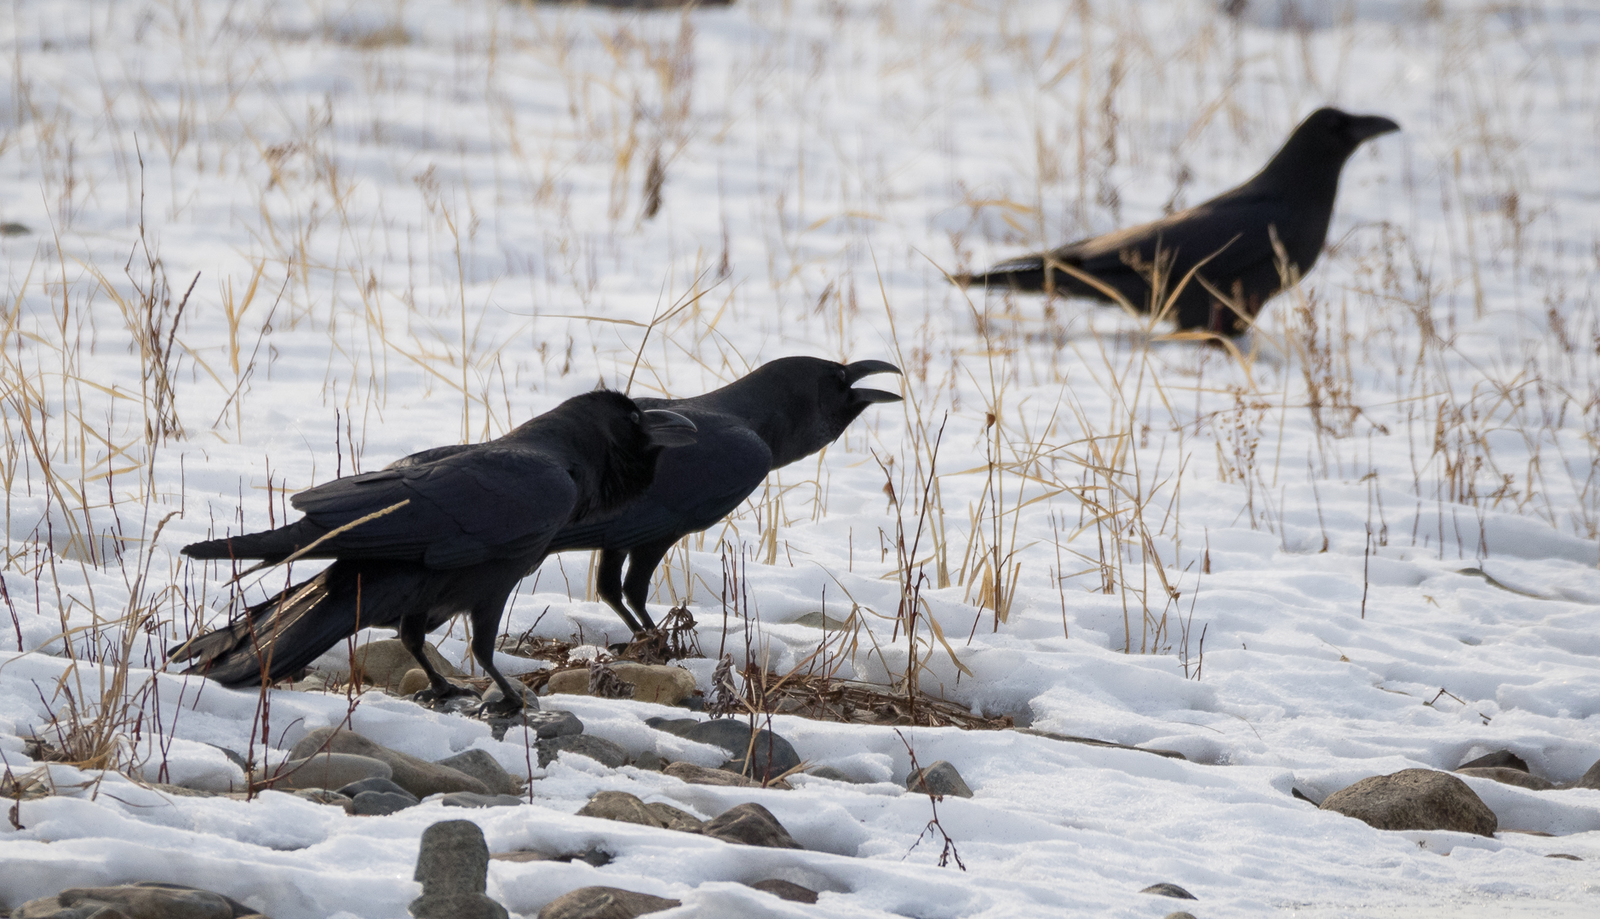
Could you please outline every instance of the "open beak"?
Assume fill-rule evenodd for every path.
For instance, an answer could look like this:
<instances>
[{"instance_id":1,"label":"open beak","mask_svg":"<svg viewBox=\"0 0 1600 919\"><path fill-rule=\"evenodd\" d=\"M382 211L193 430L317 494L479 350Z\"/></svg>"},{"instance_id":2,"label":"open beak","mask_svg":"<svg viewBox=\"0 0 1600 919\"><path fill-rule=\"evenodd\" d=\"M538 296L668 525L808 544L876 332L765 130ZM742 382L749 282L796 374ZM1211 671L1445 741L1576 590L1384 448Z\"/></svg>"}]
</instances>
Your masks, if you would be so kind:
<instances>
[{"instance_id":1,"label":"open beak","mask_svg":"<svg viewBox=\"0 0 1600 919\"><path fill-rule=\"evenodd\" d=\"M652 445L662 447L686 446L696 443L696 426L690 419L676 412L663 409L649 409L642 412L642 423Z\"/></svg>"},{"instance_id":2,"label":"open beak","mask_svg":"<svg viewBox=\"0 0 1600 919\"><path fill-rule=\"evenodd\" d=\"M1358 143L1382 135L1400 130L1398 123L1386 117L1373 115L1351 117L1348 129L1350 136Z\"/></svg>"},{"instance_id":3,"label":"open beak","mask_svg":"<svg viewBox=\"0 0 1600 919\"><path fill-rule=\"evenodd\" d=\"M902 374L901 370L893 364L876 360L864 360L845 365L845 374L846 382L852 385L866 376L883 373ZM902 397L897 394L869 388L851 388L853 401L861 403L885 403L902 401Z\"/></svg>"}]
</instances>

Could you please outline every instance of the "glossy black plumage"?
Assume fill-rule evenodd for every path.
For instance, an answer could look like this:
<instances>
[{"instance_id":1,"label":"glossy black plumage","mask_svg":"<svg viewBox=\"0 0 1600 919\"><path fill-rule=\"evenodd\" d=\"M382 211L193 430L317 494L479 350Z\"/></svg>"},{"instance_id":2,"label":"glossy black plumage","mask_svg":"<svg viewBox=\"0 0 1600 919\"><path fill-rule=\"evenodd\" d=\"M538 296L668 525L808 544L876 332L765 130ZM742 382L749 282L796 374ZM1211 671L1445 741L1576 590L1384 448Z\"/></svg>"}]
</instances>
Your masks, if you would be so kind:
<instances>
[{"instance_id":1,"label":"glossy black plumage","mask_svg":"<svg viewBox=\"0 0 1600 919\"><path fill-rule=\"evenodd\" d=\"M1284 287L1276 239L1296 276L1310 272L1324 245L1342 167L1363 141L1399 129L1396 123L1384 117L1352 115L1330 107L1308 115L1264 168L1245 183L1203 203L1159 220L1003 262L982 273L956 278L960 283L1031 292L1051 291L1114 303L1113 291L1137 310L1165 310L1181 329L1201 329L1231 336L1245 331L1266 302ZM1152 297L1152 269L1158 279L1161 297Z\"/></svg>"},{"instance_id":2,"label":"glossy black plumage","mask_svg":"<svg viewBox=\"0 0 1600 919\"><path fill-rule=\"evenodd\" d=\"M380 471L342 478L294 495L292 502L305 518L274 530L192 544L183 550L190 558L283 560L291 556L336 560L324 571L247 610L244 618L175 648L175 659L197 659L187 672L201 672L229 686L255 685L291 674L361 627L394 627L428 676L437 697L454 691L422 654L423 636L459 612L471 615L473 655L503 691L507 709L521 706L521 697L493 665L492 654L504 605L516 583L542 561L555 534L566 525L609 511L642 493L653 478L656 459L665 445L688 443L694 426L679 414L645 410L620 393L597 391L572 398L498 439L479 444L436 448L409 456Z\"/></svg>"},{"instance_id":3,"label":"glossy black plumage","mask_svg":"<svg viewBox=\"0 0 1600 919\"><path fill-rule=\"evenodd\" d=\"M697 425L696 443L664 450L653 483L644 495L604 518L565 527L551 542L551 551L599 549L597 592L636 634L656 627L644 607L652 574L670 547L682 537L715 525L755 491L769 472L823 449L871 404L901 400L897 394L851 386L869 374L901 372L894 365L879 361L860 361L848 365L812 357L788 357L772 361L731 384L704 395L677 400L639 399L640 406L677 411ZM624 559L629 567L623 580Z\"/></svg>"}]
</instances>

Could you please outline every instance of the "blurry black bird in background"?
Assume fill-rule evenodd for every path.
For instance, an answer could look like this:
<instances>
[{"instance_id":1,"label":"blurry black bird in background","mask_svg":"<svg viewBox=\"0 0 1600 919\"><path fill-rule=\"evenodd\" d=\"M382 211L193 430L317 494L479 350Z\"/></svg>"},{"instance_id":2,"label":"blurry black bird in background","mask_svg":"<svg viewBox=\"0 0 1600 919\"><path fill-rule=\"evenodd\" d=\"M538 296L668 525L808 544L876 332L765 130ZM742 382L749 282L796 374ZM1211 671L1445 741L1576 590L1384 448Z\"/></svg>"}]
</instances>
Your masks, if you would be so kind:
<instances>
[{"instance_id":1,"label":"blurry black bird in background","mask_svg":"<svg viewBox=\"0 0 1600 919\"><path fill-rule=\"evenodd\" d=\"M871 404L901 401L897 394L852 385L868 375L901 372L896 366L876 359L844 364L817 358L796 356L772 361L725 387L690 399L638 399L640 407L672 410L692 420L697 429L695 443L663 451L654 482L642 496L609 515L568 525L553 539L550 550L599 549L597 593L638 636L656 627L645 606L653 572L672 545L684 536L708 528L737 508L761 483L768 472L815 453L832 443ZM623 579L623 560L628 562L627 577Z\"/></svg>"},{"instance_id":2,"label":"blurry black bird in background","mask_svg":"<svg viewBox=\"0 0 1600 919\"><path fill-rule=\"evenodd\" d=\"M497 439L479 444L440 447L409 456L380 471L341 478L293 496L292 503L306 517L279 529L186 545L183 553L196 559L335 559L324 571L247 610L244 618L174 648L173 659L198 660L189 668L229 686L259 685L296 672L344 638L365 627L394 627L431 682L424 698L441 698L463 692L446 681L423 654L424 635L460 612L470 615L472 654L504 694L496 710L514 711L522 706L522 696L494 666L493 653L504 607L514 586L544 559L553 536L564 526L610 511L642 493L650 485L661 449L693 442L694 424L678 413L641 407L619 392L597 391L574 397Z\"/></svg>"},{"instance_id":3,"label":"blurry black bird in background","mask_svg":"<svg viewBox=\"0 0 1600 919\"><path fill-rule=\"evenodd\" d=\"M1348 158L1364 141L1400 129L1394 121L1380 116L1349 114L1333 108L1321 108L1307 117L1260 172L1239 186L1201 204L1153 222L1074 242L1050 251L1012 259L978 274L954 278L958 283L1029 292L1054 292L1115 303L1118 295L1137 310L1152 311L1152 277L1156 278L1156 310L1174 317L1178 327L1235 336L1246 331L1267 300L1283 289L1285 276L1299 277L1310 271L1324 246L1341 171Z\"/></svg>"}]
</instances>

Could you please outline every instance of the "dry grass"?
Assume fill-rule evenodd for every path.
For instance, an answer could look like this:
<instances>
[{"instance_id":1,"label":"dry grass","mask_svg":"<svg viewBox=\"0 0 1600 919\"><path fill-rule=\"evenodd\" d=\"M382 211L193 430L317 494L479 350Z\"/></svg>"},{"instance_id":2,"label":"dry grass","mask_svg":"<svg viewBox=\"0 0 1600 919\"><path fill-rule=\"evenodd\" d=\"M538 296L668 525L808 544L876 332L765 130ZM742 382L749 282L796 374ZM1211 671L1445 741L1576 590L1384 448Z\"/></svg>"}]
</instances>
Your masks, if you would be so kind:
<instances>
[{"instance_id":1,"label":"dry grass","mask_svg":"<svg viewBox=\"0 0 1600 919\"><path fill-rule=\"evenodd\" d=\"M1400 546L1481 557L1489 513L1523 515L1592 544L1600 539L1600 336L1592 282L1600 257L1558 195L1567 141L1531 147L1529 121L1596 107L1595 59L1529 58L1527 80L1494 78L1517 43L1480 16L1434 11L1407 25L1442 35L1439 60L1418 63L1441 100L1414 136L1352 163L1336 237L1315 275L1276 302L1241 351L1169 339L1158 320L1121 318L1054 299L965 301L928 263L951 271L1184 206L1243 177L1305 109L1358 87L1379 25L1264 32L1212 14L1072 3L1049 11L1002 0L992 4L833 6L811 19L780 3L741 10L766 39L731 49L689 14L610 18L595 11L514 7L472 12L448 36L418 29L402 12L367 20L247 21L206 4L154 9L135 29L181 63L159 77L143 75L110 37L131 12L107 8L81 38L82 79L36 63L59 26L29 6L1 151L19 159L43 201L37 258L14 256L0 312L6 544L0 583L19 649L71 658L72 677L50 691L57 749L73 762L127 768L130 735L173 728L149 722L162 646L193 634L223 597L215 567L185 567L173 550L191 537L288 520L287 493L440 441L484 439L599 379L643 394L700 392L784 352L891 358L907 371L905 414L870 414L822 457L782 470L735 515L668 555L656 598L727 614L754 711L862 708L841 668L884 674L914 724L968 673L968 647L1026 617L1060 618L1063 639L1098 633L1128 653L1189 654L1205 629L1200 534L1238 524L1277 534L1283 551L1367 553ZM807 667L773 677L759 623L763 578L817 564L853 607L850 629L793 651ZM583 560L562 559L525 590L519 608L542 608L552 591L587 598ZM1354 489L1370 498L1361 530L1323 522L1323 502ZM884 514L868 511L865 468L883 492ZM1299 537L1310 494L1321 533ZM339 88L308 92L301 70ZM1219 486L1238 513L1218 520Z\"/></svg>"}]
</instances>

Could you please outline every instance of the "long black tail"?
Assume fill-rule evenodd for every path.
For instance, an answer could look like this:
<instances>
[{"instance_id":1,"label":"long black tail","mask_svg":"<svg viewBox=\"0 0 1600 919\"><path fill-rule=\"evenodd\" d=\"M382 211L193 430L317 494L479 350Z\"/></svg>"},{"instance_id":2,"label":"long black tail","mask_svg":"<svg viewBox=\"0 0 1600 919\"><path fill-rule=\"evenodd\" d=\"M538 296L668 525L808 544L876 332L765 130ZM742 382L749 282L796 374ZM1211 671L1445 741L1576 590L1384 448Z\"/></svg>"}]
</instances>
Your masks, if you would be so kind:
<instances>
[{"instance_id":1,"label":"long black tail","mask_svg":"<svg viewBox=\"0 0 1600 919\"><path fill-rule=\"evenodd\" d=\"M315 576L290 587L274 597L248 608L241 619L175 647L169 653L173 660L194 660L184 673L200 673L230 687L251 686L280 679L303 669L334 644L365 626L384 624L363 621L362 611L373 598L360 598L359 579L337 563Z\"/></svg>"},{"instance_id":2,"label":"long black tail","mask_svg":"<svg viewBox=\"0 0 1600 919\"><path fill-rule=\"evenodd\" d=\"M1003 290L1008 289L1029 292L1043 291L1045 284L1045 264L1042 256L1025 256L996 265L986 271L974 274L954 276L953 281L965 287L984 287ZM1056 272L1056 281L1059 285L1064 279L1064 274Z\"/></svg>"},{"instance_id":3,"label":"long black tail","mask_svg":"<svg viewBox=\"0 0 1600 919\"><path fill-rule=\"evenodd\" d=\"M270 561L279 561L326 534L327 530L306 518L292 524L266 531L193 543L183 547L183 553L191 558L204 559L264 559Z\"/></svg>"}]
</instances>

